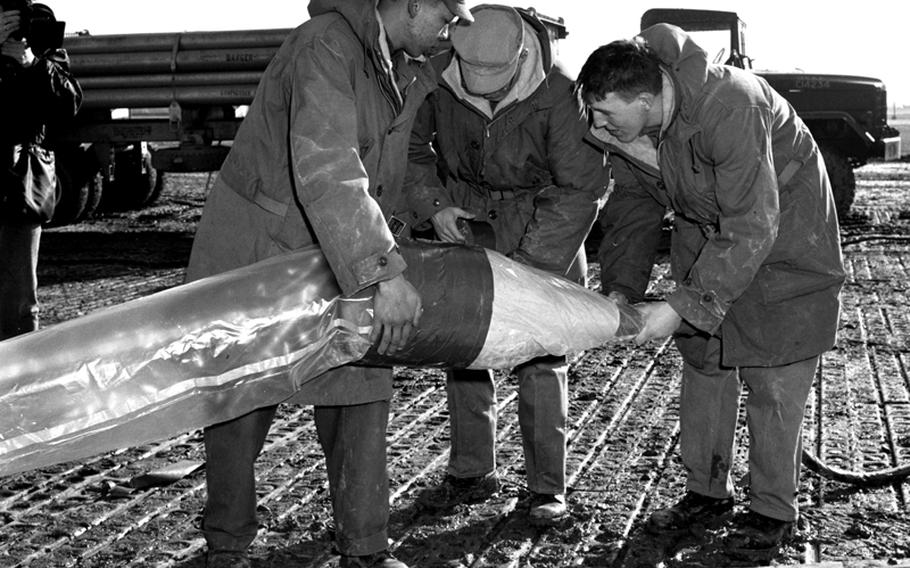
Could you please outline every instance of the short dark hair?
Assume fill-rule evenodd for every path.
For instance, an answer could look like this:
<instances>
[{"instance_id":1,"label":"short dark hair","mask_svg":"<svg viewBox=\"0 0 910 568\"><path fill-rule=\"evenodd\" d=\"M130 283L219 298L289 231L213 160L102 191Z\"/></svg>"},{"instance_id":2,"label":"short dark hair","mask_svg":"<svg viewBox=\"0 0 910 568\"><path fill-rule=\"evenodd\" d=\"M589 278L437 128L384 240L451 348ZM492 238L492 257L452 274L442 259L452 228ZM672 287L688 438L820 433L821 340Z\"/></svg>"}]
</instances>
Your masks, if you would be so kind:
<instances>
[{"instance_id":1,"label":"short dark hair","mask_svg":"<svg viewBox=\"0 0 910 568\"><path fill-rule=\"evenodd\" d=\"M576 90L581 102L588 103L601 100L609 93L615 93L626 101L630 101L643 91L656 95L662 91L662 76L660 68L660 58L644 39L637 37L630 40L618 40L597 48L586 60L577 78Z\"/></svg>"}]
</instances>

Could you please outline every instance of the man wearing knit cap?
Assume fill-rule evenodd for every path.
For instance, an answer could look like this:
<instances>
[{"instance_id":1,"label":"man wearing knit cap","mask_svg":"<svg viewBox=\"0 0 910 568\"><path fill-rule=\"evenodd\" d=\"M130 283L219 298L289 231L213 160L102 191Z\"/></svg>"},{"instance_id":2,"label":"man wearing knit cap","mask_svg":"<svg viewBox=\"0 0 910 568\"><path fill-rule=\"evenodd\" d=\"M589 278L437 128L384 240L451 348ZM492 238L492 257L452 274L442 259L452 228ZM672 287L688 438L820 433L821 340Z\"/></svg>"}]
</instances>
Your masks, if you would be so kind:
<instances>
[{"instance_id":1,"label":"man wearing knit cap","mask_svg":"<svg viewBox=\"0 0 910 568\"><path fill-rule=\"evenodd\" d=\"M474 24L451 29L453 49L434 57L439 87L424 105L412 131L411 184L406 193L414 225L430 224L441 241L466 243L465 223L491 228L496 240L485 245L519 261L584 283L586 263L582 244L596 216L610 178L604 154L583 141L587 127L573 95L573 81L554 63L552 42L546 28L534 12L500 5L481 5L473 8ZM515 369L519 386L518 409L530 496L529 521L540 527L555 524L568 516L565 500L565 462L567 402L567 360L562 356L530 361ZM451 447L446 479L422 501L433 508L446 508L460 503L484 500L499 490L495 456L496 413L494 381L489 371L450 370L447 382L451 435Z\"/></svg>"}]
</instances>

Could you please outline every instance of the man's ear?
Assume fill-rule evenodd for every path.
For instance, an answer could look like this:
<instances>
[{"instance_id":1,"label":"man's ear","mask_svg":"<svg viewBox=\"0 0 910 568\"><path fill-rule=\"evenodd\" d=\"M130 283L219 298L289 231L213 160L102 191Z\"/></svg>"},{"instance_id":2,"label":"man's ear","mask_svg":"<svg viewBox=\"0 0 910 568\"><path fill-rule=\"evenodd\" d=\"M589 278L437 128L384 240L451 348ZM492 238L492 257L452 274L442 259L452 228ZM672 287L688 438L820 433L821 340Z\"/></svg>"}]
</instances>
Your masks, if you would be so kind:
<instances>
[{"instance_id":1,"label":"man's ear","mask_svg":"<svg viewBox=\"0 0 910 568\"><path fill-rule=\"evenodd\" d=\"M420 0L408 0L408 11L409 15L412 19L416 17L420 9Z\"/></svg>"},{"instance_id":2,"label":"man's ear","mask_svg":"<svg viewBox=\"0 0 910 568\"><path fill-rule=\"evenodd\" d=\"M637 96L637 100L642 107L646 110L650 110L654 103L655 99L655 95L651 93L647 92L642 92Z\"/></svg>"}]
</instances>

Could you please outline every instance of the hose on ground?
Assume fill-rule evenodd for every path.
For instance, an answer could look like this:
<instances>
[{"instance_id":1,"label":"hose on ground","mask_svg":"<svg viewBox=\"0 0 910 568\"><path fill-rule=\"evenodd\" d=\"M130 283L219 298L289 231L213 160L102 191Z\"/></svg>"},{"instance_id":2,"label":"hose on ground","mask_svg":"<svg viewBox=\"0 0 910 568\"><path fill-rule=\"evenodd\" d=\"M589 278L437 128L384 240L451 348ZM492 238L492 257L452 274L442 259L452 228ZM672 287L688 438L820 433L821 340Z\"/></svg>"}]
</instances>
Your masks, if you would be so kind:
<instances>
[{"instance_id":1,"label":"hose on ground","mask_svg":"<svg viewBox=\"0 0 910 568\"><path fill-rule=\"evenodd\" d=\"M903 465L885 469L870 471L850 471L829 465L810 452L803 450L802 457L802 463L808 469L826 479L863 487L877 487L889 485L904 481L910 474L910 464Z\"/></svg>"}]
</instances>

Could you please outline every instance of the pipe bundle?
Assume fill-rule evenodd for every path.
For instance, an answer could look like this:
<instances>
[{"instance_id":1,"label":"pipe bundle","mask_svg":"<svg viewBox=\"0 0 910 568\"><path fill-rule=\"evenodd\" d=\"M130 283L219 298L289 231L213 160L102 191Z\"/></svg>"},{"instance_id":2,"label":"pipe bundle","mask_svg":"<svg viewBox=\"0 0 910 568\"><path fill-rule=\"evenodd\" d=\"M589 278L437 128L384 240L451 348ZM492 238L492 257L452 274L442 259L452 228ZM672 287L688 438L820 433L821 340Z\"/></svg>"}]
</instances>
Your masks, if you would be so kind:
<instances>
[{"instance_id":1,"label":"pipe bundle","mask_svg":"<svg viewBox=\"0 0 910 568\"><path fill-rule=\"evenodd\" d=\"M262 73L291 29L265 29L236 31L72 36L64 39L64 47L71 58L71 68L84 90L83 108L140 108L167 107L174 101L182 105L245 105L251 102Z\"/></svg>"}]
</instances>

